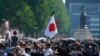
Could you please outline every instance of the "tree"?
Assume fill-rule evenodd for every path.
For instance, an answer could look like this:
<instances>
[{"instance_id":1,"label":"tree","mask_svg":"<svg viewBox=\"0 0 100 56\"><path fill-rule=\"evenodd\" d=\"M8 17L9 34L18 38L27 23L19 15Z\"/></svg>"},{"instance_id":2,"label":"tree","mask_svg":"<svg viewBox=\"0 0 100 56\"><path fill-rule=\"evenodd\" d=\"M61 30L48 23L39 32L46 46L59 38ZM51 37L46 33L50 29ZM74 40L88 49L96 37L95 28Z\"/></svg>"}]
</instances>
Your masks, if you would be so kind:
<instances>
[{"instance_id":1,"label":"tree","mask_svg":"<svg viewBox=\"0 0 100 56\"><path fill-rule=\"evenodd\" d=\"M34 14L35 12L35 16L37 20L38 26L40 26L39 29L41 30L45 30L46 26L47 26L48 22L50 19L52 11L56 12L55 13L55 17L56 19L59 32L59 33L63 33L61 34L66 33L67 33L70 25L69 18L68 14L66 10L67 10L64 5L62 1L63 0L26 0L27 3L28 1L28 3L31 7Z\"/></svg>"},{"instance_id":2,"label":"tree","mask_svg":"<svg viewBox=\"0 0 100 56\"><path fill-rule=\"evenodd\" d=\"M1 6L0 7L0 25L3 18L9 20L11 24L11 27L14 28L16 27L25 32L29 32L31 35L33 32L38 33L43 33L51 17L51 14L53 10L55 13L55 18L56 20L59 33L67 33L70 25L69 18L67 12L63 3L62 0L0 0L0 5L3 5Z\"/></svg>"},{"instance_id":3,"label":"tree","mask_svg":"<svg viewBox=\"0 0 100 56\"><path fill-rule=\"evenodd\" d=\"M37 27L38 29L37 24L34 20L35 18L34 17L34 13L32 13L31 7L23 0L8 0L10 1L6 0L1 0L0 3L0 5L3 5L1 6L0 7L0 13L1 11L0 16L0 20L1 22L3 18L4 18L10 21L12 29L13 28L20 28L20 30L27 32L37 31Z\"/></svg>"},{"instance_id":4,"label":"tree","mask_svg":"<svg viewBox=\"0 0 100 56\"><path fill-rule=\"evenodd\" d=\"M63 0L56 0L52 1L50 0L51 2L50 1L50 6L51 10L55 10L56 13L55 16L57 19L55 20L59 19L60 21L59 22L58 29L60 33L67 33L70 25L69 18L68 14L66 10L67 10L64 5L62 1Z\"/></svg>"}]
</instances>

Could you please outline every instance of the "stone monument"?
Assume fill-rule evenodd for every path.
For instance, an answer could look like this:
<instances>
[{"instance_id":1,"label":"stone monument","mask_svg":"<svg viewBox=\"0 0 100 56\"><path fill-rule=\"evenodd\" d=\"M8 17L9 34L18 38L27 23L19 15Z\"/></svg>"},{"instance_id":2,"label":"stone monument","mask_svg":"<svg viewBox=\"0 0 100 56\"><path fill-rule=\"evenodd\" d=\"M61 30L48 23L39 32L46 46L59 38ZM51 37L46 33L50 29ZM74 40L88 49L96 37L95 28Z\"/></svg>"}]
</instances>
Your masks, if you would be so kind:
<instances>
[{"instance_id":1,"label":"stone monument","mask_svg":"<svg viewBox=\"0 0 100 56\"><path fill-rule=\"evenodd\" d=\"M76 31L74 33L73 37L76 39L82 40L85 39L93 39L92 35L89 30L86 24L86 16L85 9L84 7L80 15L80 28L76 29Z\"/></svg>"}]
</instances>

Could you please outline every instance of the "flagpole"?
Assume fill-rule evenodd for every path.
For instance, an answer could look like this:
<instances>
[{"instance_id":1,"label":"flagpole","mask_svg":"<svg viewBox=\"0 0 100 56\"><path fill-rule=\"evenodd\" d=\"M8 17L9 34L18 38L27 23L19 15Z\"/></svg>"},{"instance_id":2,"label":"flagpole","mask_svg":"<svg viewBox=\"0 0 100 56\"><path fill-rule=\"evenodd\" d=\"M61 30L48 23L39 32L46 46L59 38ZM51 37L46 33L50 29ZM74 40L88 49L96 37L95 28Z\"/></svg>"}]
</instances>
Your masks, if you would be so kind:
<instances>
[{"instance_id":1,"label":"flagpole","mask_svg":"<svg viewBox=\"0 0 100 56\"><path fill-rule=\"evenodd\" d=\"M47 37L48 42L47 40L47 42L52 43L52 39L49 37Z\"/></svg>"},{"instance_id":2,"label":"flagpole","mask_svg":"<svg viewBox=\"0 0 100 56\"><path fill-rule=\"evenodd\" d=\"M51 16L53 16L55 12L53 11L51 14Z\"/></svg>"},{"instance_id":3,"label":"flagpole","mask_svg":"<svg viewBox=\"0 0 100 56\"><path fill-rule=\"evenodd\" d=\"M51 37L47 36L47 40L48 39L51 44L52 42L52 41ZM51 17L53 16L55 12L53 11L52 10ZM50 19L51 19L51 18L50 17Z\"/></svg>"}]
</instances>

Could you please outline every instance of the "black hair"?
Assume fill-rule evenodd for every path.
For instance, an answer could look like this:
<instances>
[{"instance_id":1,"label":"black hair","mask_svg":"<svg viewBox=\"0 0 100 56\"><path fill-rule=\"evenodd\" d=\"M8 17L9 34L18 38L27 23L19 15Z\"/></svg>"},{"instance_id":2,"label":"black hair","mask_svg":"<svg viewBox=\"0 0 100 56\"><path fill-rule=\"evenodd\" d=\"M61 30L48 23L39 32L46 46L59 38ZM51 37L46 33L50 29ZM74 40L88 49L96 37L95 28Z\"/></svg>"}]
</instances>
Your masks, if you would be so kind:
<instances>
[{"instance_id":1,"label":"black hair","mask_svg":"<svg viewBox=\"0 0 100 56\"><path fill-rule=\"evenodd\" d=\"M25 48L25 52L27 53L32 49L29 48Z\"/></svg>"},{"instance_id":2,"label":"black hair","mask_svg":"<svg viewBox=\"0 0 100 56\"><path fill-rule=\"evenodd\" d=\"M8 53L8 55L6 56L14 56L14 54L12 53Z\"/></svg>"},{"instance_id":3,"label":"black hair","mask_svg":"<svg viewBox=\"0 0 100 56\"><path fill-rule=\"evenodd\" d=\"M50 43L46 43L46 46L49 47L50 47Z\"/></svg>"}]
</instances>

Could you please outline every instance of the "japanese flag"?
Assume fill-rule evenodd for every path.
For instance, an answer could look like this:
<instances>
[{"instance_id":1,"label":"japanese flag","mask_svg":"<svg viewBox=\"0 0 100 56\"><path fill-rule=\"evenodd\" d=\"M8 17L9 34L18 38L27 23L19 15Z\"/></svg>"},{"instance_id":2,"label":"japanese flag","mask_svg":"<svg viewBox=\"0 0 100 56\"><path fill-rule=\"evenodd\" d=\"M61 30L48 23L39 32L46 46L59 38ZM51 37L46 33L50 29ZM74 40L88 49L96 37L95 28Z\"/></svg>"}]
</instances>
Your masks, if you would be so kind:
<instances>
[{"instance_id":1,"label":"japanese flag","mask_svg":"<svg viewBox=\"0 0 100 56\"><path fill-rule=\"evenodd\" d=\"M19 30L17 29L11 29L11 36L14 36L19 37Z\"/></svg>"},{"instance_id":2,"label":"japanese flag","mask_svg":"<svg viewBox=\"0 0 100 56\"><path fill-rule=\"evenodd\" d=\"M54 16L53 14L50 20L44 33L45 36L51 38L53 37L58 33L57 28L54 17Z\"/></svg>"}]
</instances>

